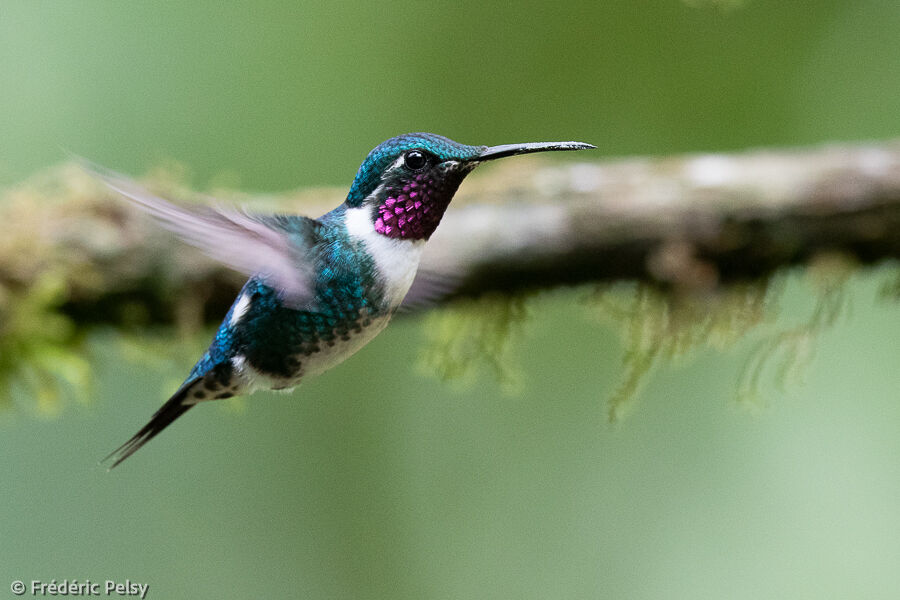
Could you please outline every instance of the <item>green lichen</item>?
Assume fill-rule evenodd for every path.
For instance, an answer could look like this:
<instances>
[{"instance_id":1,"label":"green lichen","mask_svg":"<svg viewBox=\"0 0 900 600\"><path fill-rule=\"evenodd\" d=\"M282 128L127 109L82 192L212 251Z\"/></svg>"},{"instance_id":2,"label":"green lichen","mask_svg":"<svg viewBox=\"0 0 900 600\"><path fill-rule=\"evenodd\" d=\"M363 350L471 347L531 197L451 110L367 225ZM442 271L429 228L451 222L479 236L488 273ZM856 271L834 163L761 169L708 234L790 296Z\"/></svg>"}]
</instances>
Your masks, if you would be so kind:
<instances>
[{"instance_id":1,"label":"green lichen","mask_svg":"<svg viewBox=\"0 0 900 600\"><path fill-rule=\"evenodd\" d=\"M15 398L29 398L33 400L33 408L39 414L49 416L59 414L65 398L72 397L82 402L88 401L91 384L91 371L89 363L84 357L82 337L71 320L58 311L65 296L65 277L58 273L44 272L27 288L17 288L7 285L0 285L0 404L9 407Z\"/></svg>"},{"instance_id":2,"label":"green lichen","mask_svg":"<svg viewBox=\"0 0 900 600\"><path fill-rule=\"evenodd\" d=\"M420 370L437 375L441 380L462 383L471 382L478 373L485 371L492 373L506 390L511 392L520 389L523 379L520 366L512 356L512 350L529 315L526 305L528 296L516 296L488 295L478 299L458 301L447 307L429 314L424 320L426 343L419 361Z\"/></svg>"}]
</instances>

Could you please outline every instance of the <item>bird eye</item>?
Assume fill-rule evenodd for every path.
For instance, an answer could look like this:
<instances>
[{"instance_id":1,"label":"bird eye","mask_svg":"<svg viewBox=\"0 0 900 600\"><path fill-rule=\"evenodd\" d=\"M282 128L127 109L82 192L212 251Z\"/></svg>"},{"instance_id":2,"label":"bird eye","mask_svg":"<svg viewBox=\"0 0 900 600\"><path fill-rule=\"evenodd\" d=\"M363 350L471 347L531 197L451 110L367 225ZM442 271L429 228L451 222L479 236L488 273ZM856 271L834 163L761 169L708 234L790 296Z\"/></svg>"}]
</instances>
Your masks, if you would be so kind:
<instances>
[{"instance_id":1,"label":"bird eye","mask_svg":"<svg viewBox=\"0 0 900 600\"><path fill-rule=\"evenodd\" d=\"M410 150L404 156L404 160L406 167L413 171L419 171L425 167L427 163L427 159L424 153L418 150Z\"/></svg>"}]
</instances>

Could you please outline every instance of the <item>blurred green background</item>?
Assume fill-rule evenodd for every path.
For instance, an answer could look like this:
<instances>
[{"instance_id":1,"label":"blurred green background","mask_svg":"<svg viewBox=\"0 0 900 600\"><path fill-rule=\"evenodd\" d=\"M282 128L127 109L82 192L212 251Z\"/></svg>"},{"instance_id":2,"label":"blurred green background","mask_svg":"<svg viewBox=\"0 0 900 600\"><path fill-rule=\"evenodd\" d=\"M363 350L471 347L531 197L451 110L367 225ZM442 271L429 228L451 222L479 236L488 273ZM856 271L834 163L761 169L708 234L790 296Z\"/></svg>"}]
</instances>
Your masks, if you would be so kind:
<instances>
[{"instance_id":1,"label":"blurred green background","mask_svg":"<svg viewBox=\"0 0 900 600\"><path fill-rule=\"evenodd\" d=\"M763 325L722 350L702 345L654 365L624 419L610 426L605 402L621 387L634 334L601 308L594 289L553 292L528 300L502 362L506 379L487 370L445 384L421 367L423 353L436 356L428 334L446 314L400 320L351 360L287 396L270 394L198 409L111 474L95 463L140 427L187 371L200 348L171 329L132 334L100 329L89 335L86 354L95 376L90 403L70 401L48 416L23 394L0 417L0 597L13 579L129 579L150 584L149 598L897 598L900 590L900 317L890 289L897 267L850 272L829 288L802 270L782 275L768 291ZM66 158L61 147L134 175L171 160L186 165L197 189L221 185L257 192L316 185L348 185L365 152L384 138L407 131L435 131L468 143L489 144L550 139L580 139L598 144L598 156L720 150L900 136L900 7L895 0L692 2L674 0L546 3L38 2L0 2L0 185L7 186ZM837 318L827 327L809 326L823 303L836 303ZM748 372L758 375L755 402L736 402ZM604 296L627 305L640 293L622 285ZM775 358L753 366L770 349Z\"/></svg>"}]
</instances>

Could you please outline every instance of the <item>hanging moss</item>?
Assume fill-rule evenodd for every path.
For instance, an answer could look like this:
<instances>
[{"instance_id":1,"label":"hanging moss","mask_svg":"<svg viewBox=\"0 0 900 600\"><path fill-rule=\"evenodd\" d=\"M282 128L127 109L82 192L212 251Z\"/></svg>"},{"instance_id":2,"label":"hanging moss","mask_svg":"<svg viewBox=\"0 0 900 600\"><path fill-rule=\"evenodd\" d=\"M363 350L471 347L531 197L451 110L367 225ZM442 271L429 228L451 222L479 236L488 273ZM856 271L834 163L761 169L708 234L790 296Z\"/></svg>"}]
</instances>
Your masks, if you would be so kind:
<instances>
[{"instance_id":1,"label":"hanging moss","mask_svg":"<svg viewBox=\"0 0 900 600\"><path fill-rule=\"evenodd\" d=\"M529 315L526 305L528 297L523 295L509 297L495 294L476 299L460 300L446 308L433 312L424 319L425 347L420 357L420 369L435 374L442 380L462 383L471 381L479 374L486 371L496 377L507 391L514 391L522 385L523 380L520 366L513 356L513 350Z\"/></svg>"},{"instance_id":2,"label":"hanging moss","mask_svg":"<svg viewBox=\"0 0 900 600\"><path fill-rule=\"evenodd\" d=\"M700 297L666 293L645 284L635 284L604 289L596 294L592 303L601 319L617 327L623 346L623 374L616 390L608 400L608 418L613 422L625 416L640 394L641 390L658 366L687 359L700 349L709 347L722 351L728 349L771 316L770 309L772 293L767 280L758 283L733 285L719 290L714 294Z\"/></svg>"},{"instance_id":3,"label":"hanging moss","mask_svg":"<svg viewBox=\"0 0 900 600\"><path fill-rule=\"evenodd\" d=\"M469 187L470 207L463 196L438 233L452 240L432 256L450 258L465 275L460 293L475 295L425 318L427 342L420 365L445 380L467 382L483 371L494 375L510 391L524 384L513 350L528 318L530 302L522 289L603 280L640 279L642 283L613 285L594 295L590 310L617 329L623 344L623 374L607 404L611 420L626 414L658 366L688 359L700 348L728 349L757 329L759 337L738 383L738 399L749 407L759 402L761 385L770 378L784 386L801 376L813 353L818 337L839 319L847 303L844 283L859 267L821 249L839 248L865 265L897 256L896 186L890 174L835 168L872 149L851 147L798 154L735 156L759 191L735 204L685 192L678 218L620 212L621 206L641 207L639 192L632 203L610 205L608 198L633 197L583 186L585 172L604 172L589 182L644 182L646 177L669 177L668 163L639 159L628 164L588 165L570 168L535 162L526 170L510 170L519 186L510 200L499 195L511 186L498 169L496 189L474 177ZM157 228L76 165L62 165L0 193L0 214L6 226L0 241L0 406L11 406L13 398L34 398L28 408L42 414L58 413L68 396L85 402L90 396L90 366L85 354L84 335L99 323L123 331L145 331L149 325L176 325L181 339L193 339L224 315L243 279ZM806 321L777 329L774 324L783 277L775 269L800 262L808 265L809 282L819 304ZM341 190L307 190L284 195L255 198L219 191L220 198L270 211L319 213L341 201ZM781 167L805 181L822 183L797 187L797 196L779 199L787 212L773 211L766 185ZM175 198L188 198L185 169L170 166L152 174L153 188ZM458 233L471 230L472 215L519 228L502 240ZM545 227L530 227L530 217L547 222L542 206L571 207L570 220L556 221L560 232L555 239ZM858 188L837 185L841 180L859 181L875 177L870 196L844 207L837 192ZM880 292L888 301L900 299L900 270L896 266ZM682 216L707 209L726 212L713 221ZM559 185L538 187L528 176L537 166L543 180L555 180ZM482 294L486 289L513 292L512 296ZM711 228L689 226L694 222L722 224ZM520 201L536 193L533 205ZM688 156L678 164L696 166ZM628 174L638 167L641 178ZM441 248L437 238L428 247Z\"/></svg>"}]
</instances>

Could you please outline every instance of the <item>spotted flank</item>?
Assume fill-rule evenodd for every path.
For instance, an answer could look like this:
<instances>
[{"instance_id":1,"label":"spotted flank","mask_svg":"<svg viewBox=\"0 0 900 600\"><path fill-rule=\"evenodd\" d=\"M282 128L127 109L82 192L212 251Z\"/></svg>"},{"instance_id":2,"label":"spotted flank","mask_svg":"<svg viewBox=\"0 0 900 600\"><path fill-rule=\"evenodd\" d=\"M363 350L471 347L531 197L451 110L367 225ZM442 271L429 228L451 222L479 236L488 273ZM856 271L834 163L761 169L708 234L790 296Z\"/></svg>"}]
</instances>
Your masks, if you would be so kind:
<instances>
[{"instance_id":1,"label":"spotted flank","mask_svg":"<svg viewBox=\"0 0 900 600\"><path fill-rule=\"evenodd\" d=\"M192 387L190 391L185 397L183 401L184 405L192 405L203 401L227 399L239 394L241 389L237 376L224 381L213 372L211 372L199 379Z\"/></svg>"}]
</instances>

